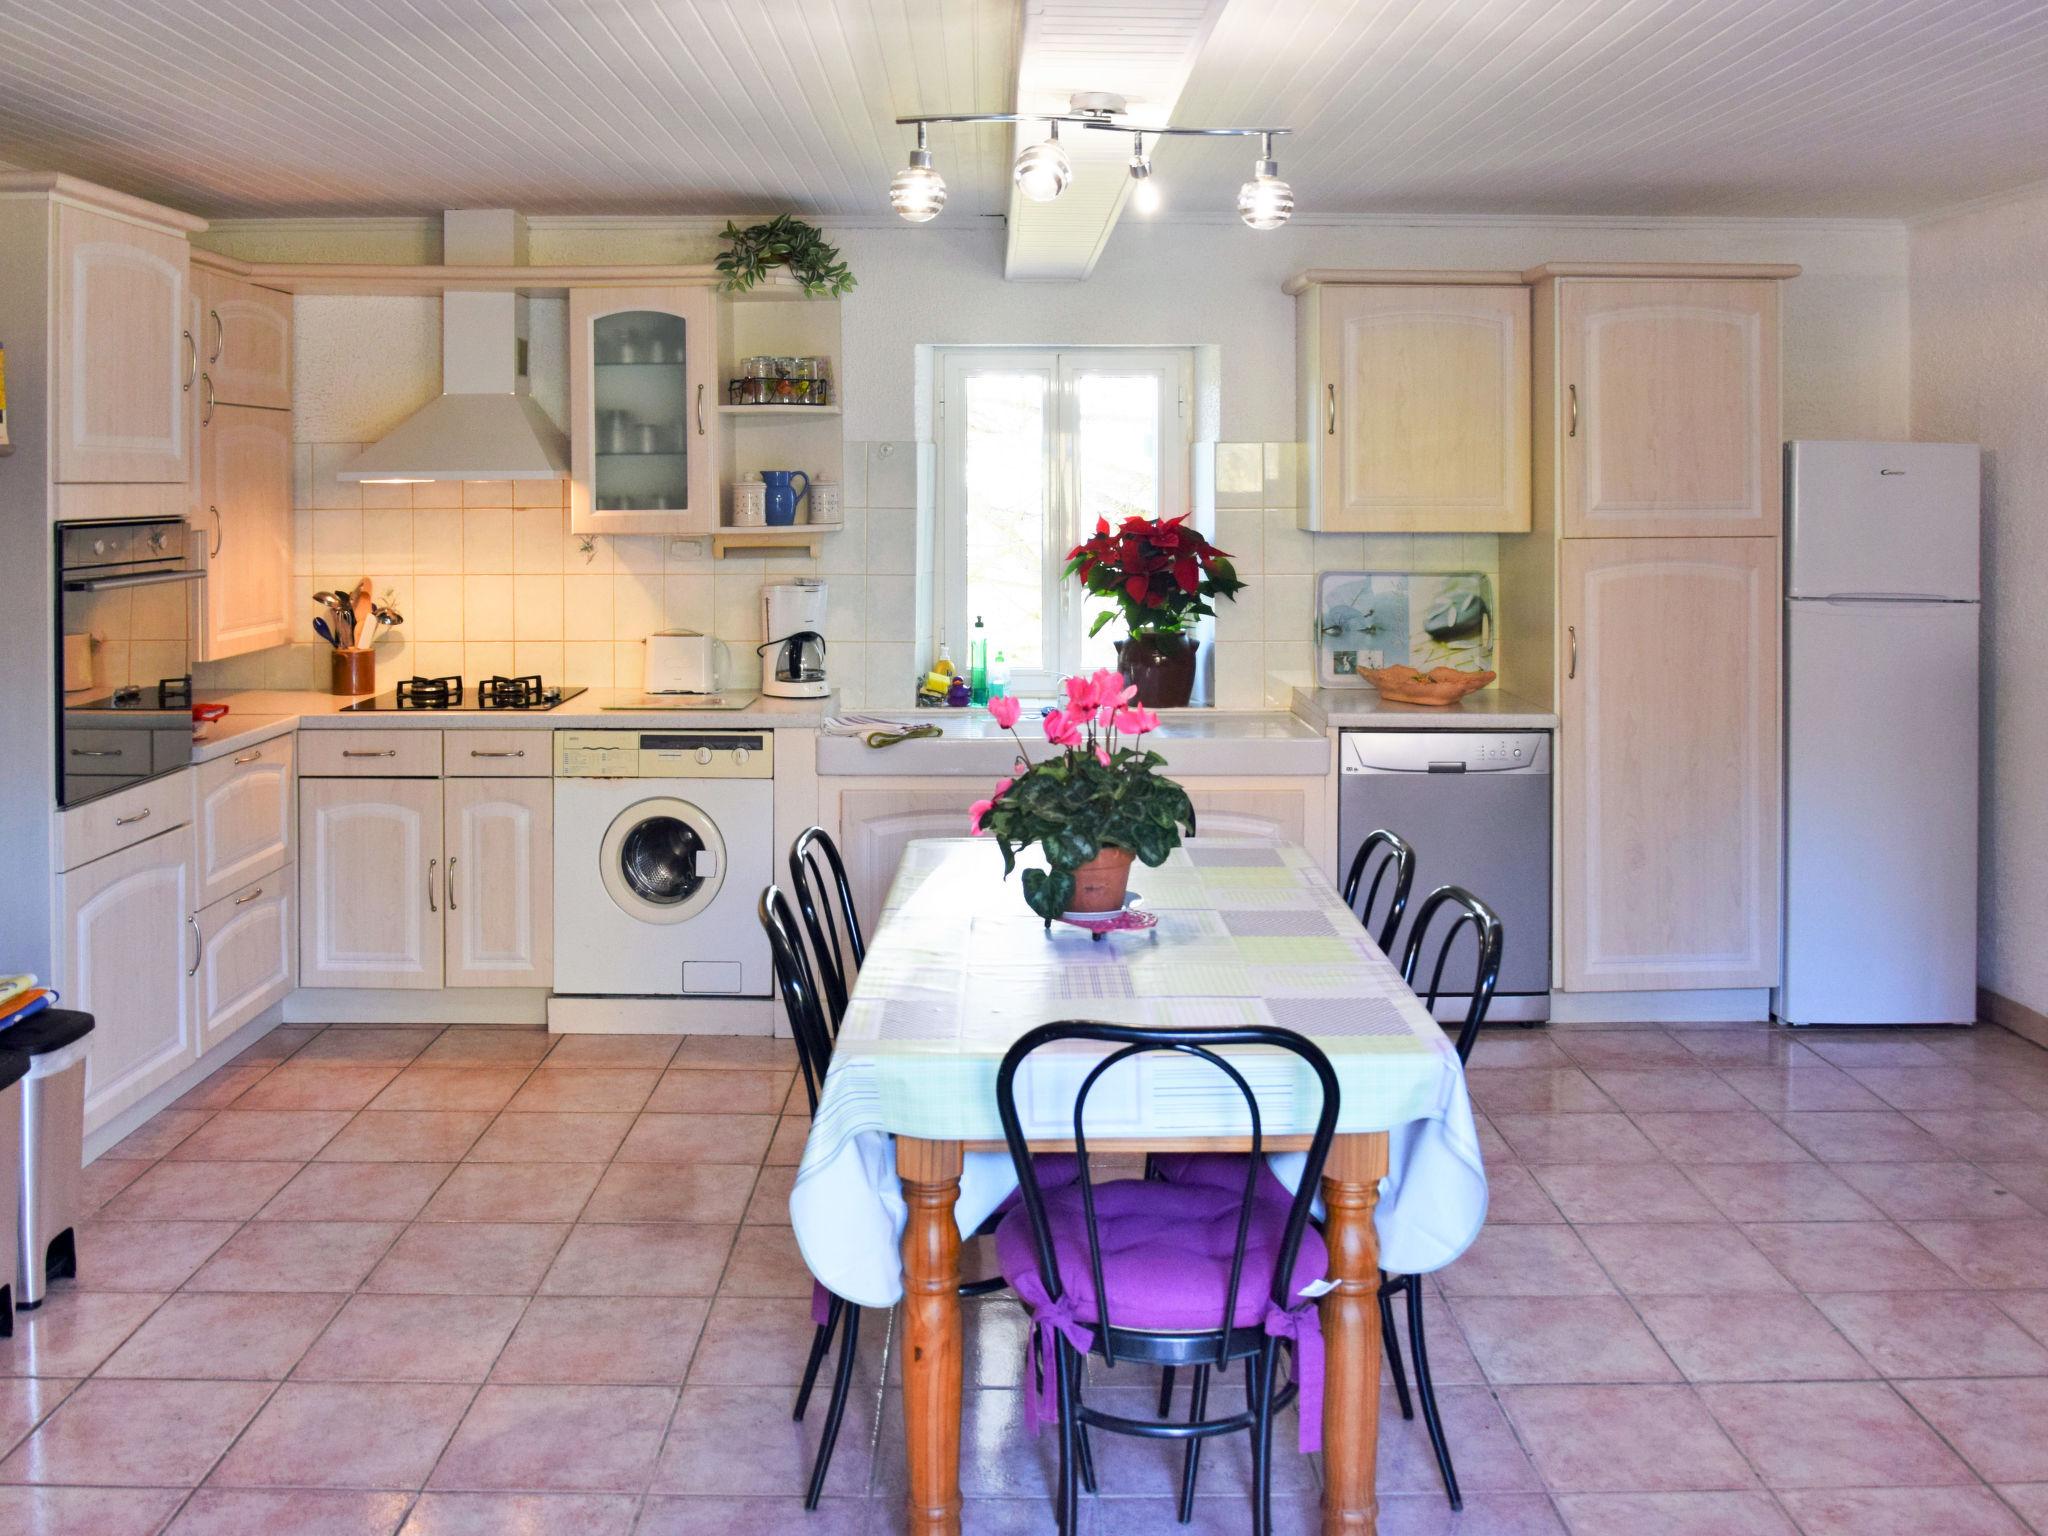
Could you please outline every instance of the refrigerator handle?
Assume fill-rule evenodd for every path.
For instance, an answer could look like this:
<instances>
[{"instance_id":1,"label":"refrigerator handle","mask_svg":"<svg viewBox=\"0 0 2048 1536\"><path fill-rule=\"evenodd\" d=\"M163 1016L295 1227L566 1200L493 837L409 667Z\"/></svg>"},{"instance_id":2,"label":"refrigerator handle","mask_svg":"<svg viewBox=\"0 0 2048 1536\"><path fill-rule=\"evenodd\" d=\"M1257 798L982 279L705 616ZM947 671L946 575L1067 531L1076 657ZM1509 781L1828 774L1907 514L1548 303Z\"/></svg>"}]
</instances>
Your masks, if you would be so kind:
<instances>
[{"instance_id":1,"label":"refrigerator handle","mask_svg":"<svg viewBox=\"0 0 2048 1536\"><path fill-rule=\"evenodd\" d=\"M1861 603L1943 603L1970 604L1979 600L1919 592L1857 592L1853 593L1831 593L1816 599L1834 605L1853 605ZM1813 600L1794 596L1793 601Z\"/></svg>"}]
</instances>

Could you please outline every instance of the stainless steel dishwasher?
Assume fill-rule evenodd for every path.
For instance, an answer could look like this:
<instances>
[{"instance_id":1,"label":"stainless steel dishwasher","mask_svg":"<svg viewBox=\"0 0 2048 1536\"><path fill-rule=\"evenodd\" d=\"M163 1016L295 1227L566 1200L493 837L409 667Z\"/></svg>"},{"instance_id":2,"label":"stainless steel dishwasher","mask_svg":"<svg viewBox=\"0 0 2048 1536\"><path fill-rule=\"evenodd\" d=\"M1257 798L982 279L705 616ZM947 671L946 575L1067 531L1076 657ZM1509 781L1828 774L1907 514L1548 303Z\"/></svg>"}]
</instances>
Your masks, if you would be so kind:
<instances>
[{"instance_id":1,"label":"stainless steel dishwasher","mask_svg":"<svg viewBox=\"0 0 2048 1536\"><path fill-rule=\"evenodd\" d=\"M1530 1022L1548 1019L1551 922L1551 732L1350 730L1340 733L1339 879L1367 834L1380 826L1397 833L1416 850L1416 871L1409 904L1411 915L1428 892L1447 883L1463 886L1489 905L1502 920L1503 956L1496 996L1488 1020ZM1445 971L1446 990L1437 1010L1441 1017L1463 1016L1477 957L1463 934ZM1393 952L1397 964L1409 937L1405 919ZM1434 965L1434 947L1425 950L1422 966ZM1448 919L1439 919L1438 933L1448 930Z\"/></svg>"}]
</instances>

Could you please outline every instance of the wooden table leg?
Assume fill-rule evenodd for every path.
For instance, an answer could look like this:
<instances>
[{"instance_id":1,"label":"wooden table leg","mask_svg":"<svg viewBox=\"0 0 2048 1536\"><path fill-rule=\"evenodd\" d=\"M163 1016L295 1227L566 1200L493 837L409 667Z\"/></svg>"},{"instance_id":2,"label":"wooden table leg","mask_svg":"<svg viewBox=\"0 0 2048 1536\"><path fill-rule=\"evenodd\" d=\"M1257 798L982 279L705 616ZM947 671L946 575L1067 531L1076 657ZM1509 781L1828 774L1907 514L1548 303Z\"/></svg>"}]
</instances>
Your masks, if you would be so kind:
<instances>
[{"instance_id":1,"label":"wooden table leg","mask_svg":"<svg viewBox=\"0 0 2048 1536\"><path fill-rule=\"evenodd\" d=\"M909 1216L904 1236L904 1324L903 1391L907 1442L909 1531L912 1536L960 1536L959 1448L961 1431L963 1364L962 1325L958 1295L960 1242L955 1215L962 1165L960 1144L898 1138L897 1163Z\"/></svg>"},{"instance_id":2,"label":"wooden table leg","mask_svg":"<svg viewBox=\"0 0 2048 1536\"><path fill-rule=\"evenodd\" d=\"M1378 1315L1379 1266L1374 1216L1380 1181L1388 1167L1388 1140L1384 1133L1337 1136L1325 1166L1323 1192L1327 1215L1325 1231L1336 1288L1322 1299L1322 1319L1326 1358L1324 1405L1324 1494L1322 1536L1373 1536L1377 1529L1376 1477L1382 1349Z\"/></svg>"}]
</instances>

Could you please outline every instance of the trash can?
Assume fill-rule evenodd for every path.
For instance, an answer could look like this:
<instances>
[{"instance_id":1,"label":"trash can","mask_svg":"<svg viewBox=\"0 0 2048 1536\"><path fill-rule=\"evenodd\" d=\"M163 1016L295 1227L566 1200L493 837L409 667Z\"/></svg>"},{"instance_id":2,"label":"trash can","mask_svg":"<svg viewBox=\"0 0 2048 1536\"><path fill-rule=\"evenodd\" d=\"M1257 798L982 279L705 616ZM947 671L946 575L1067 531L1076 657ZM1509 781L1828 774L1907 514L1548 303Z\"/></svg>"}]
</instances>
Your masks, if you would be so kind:
<instances>
[{"instance_id":1,"label":"trash can","mask_svg":"<svg viewBox=\"0 0 2048 1536\"><path fill-rule=\"evenodd\" d=\"M20 1163L22 1148L23 1079L30 1069L30 1058L16 1051L0 1051L0 1190L23 1187ZM19 1251L18 1219L20 1201L0 1198L0 1238L8 1241L8 1252ZM0 1338L11 1336L14 1295L11 1285L0 1281Z\"/></svg>"},{"instance_id":2,"label":"trash can","mask_svg":"<svg viewBox=\"0 0 2048 1536\"><path fill-rule=\"evenodd\" d=\"M51 1008L0 1031L0 1049L27 1058L27 1072L21 1083L20 1127L8 1140L18 1149L18 1232L15 1243L14 1306L26 1310L41 1304L49 1279L76 1275L75 1224L81 1219L84 1080L88 1037L95 1024L89 1013Z\"/></svg>"}]
</instances>

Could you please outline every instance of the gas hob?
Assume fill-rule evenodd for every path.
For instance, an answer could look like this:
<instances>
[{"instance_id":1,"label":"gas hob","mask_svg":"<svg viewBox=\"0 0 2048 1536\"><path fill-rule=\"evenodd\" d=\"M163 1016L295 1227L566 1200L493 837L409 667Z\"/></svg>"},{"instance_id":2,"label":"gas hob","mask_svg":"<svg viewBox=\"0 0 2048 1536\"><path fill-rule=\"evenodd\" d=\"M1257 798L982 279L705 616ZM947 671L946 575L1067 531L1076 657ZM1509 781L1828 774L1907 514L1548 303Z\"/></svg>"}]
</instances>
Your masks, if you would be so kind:
<instances>
[{"instance_id":1,"label":"gas hob","mask_svg":"<svg viewBox=\"0 0 2048 1536\"><path fill-rule=\"evenodd\" d=\"M415 677L401 680L394 691L346 705L341 712L392 713L399 712L544 713L586 691L581 685L547 685L538 675L518 678L489 677L468 688L460 677L426 678Z\"/></svg>"}]
</instances>

